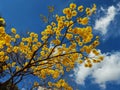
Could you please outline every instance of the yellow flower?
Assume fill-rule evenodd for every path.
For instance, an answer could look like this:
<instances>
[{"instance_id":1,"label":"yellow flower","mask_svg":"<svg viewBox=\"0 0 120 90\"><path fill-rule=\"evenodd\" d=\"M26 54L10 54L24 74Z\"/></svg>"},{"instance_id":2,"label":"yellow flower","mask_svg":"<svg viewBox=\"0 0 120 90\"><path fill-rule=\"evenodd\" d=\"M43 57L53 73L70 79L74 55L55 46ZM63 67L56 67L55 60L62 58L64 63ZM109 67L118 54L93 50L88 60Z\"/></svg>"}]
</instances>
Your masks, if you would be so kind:
<instances>
[{"instance_id":1,"label":"yellow flower","mask_svg":"<svg viewBox=\"0 0 120 90\"><path fill-rule=\"evenodd\" d=\"M91 9L90 8L86 8L86 12L89 12Z\"/></svg>"},{"instance_id":2,"label":"yellow flower","mask_svg":"<svg viewBox=\"0 0 120 90\"><path fill-rule=\"evenodd\" d=\"M78 63L81 64L83 63L83 60L79 60Z\"/></svg>"},{"instance_id":3,"label":"yellow flower","mask_svg":"<svg viewBox=\"0 0 120 90\"><path fill-rule=\"evenodd\" d=\"M66 71L69 72L70 70L70 68L66 68Z\"/></svg>"},{"instance_id":4,"label":"yellow flower","mask_svg":"<svg viewBox=\"0 0 120 90\"><path fill-rule=\"evenodd\" d=\"M68 33L66 34L66 38L70 40L72 37L73 39L73 35Z\"/></svg>"},{"instance_id":5,"label":"yellow flower","mask_svg":"<svg viewBox=\"0 0 120 90\"><path fill-rule=\"evenodd\" d=\"M55 79L59 77L59 71L55 70L54 74L53 75L54 80Z\"/></svg>"},{"instance_id":6,"label":"yellow flower","mask_svg":"<svg viewBox=\"0 0 120 90\"><path fill-rule=\"evenodd\" d=\"M4 71L8 69L9 68L5 65L4 67L3 65L3 69Z\"/></svg>"},{"instance_id":7,"label":"yellow flower","mask_svg":"<svg viewBox=\"0 0 120 90\"><path fill-rule=\"evenodd\" d=\"M11 49L9 48L7 48L7 52L10 53L11 51Z\"/></svg>"},{"instance_id":8,"label":"yellow flower","mask_svg":"<svg viewBox=\"0 0 120 90\"><path fill-rule=\"evenodd\" d=\"M89 33L93 32L92 31L92 27L90 26L88 26L84 29Z\"/></svg>"},{"instance_id":9,"label":"yellow flower","mask_svg":"<svg viewBox=\"0 0 120 90\"><path fill-rule=\"evenodd\" d=\"M0 33L5 33L5 28L4 27L0 27Z\"/></svg>"},{"instance_id":10,"label":"yellow flower","mask_svg":"<svg viewBox=\"0 0 120 90\"><path fill-rule=\"evenodd\" d=\"M38 42L38 38L34 38L33 41L34 42Z\"/></svg>"},{"instance_id":11,"label":"yellow flower","mask_svg":"<svg viewBox=\"0 0 120 90\"><path fill-rule=\"evenodd\" d=\"M79 57L82 58L83 56L83 54L79 54Z\"/></svg>"},{"instance_id":12,"label":"yellow flower","mask_svg":"<svg viewBox=\"0 0 120 90\"><path fill-rule=\"evenodd\" d=\"M99 39L99 36L96 36L96 39Z\"/></svg>"},{"instance_id":13,"label":"yellow flower","mask_svg":"<svg viewBox=\"0 0 120 90\"><path fill-rule=\"evenodd\" d=\"M89 17L92 13L91 11L87 11L86 13Z\"/></svg>"},{"instance_id":14,"label":"yellow flower","mask_svg":"<svg viewBox=\"0 0 120 90\"><path fill-rule=\"evenodd\" d=\"M93 4L92 11L91 9L92 13L95 13L96 9L96 4Z\"/></svg>"},{"instance_id":15,"label":"yellow flower","mask_svg":"<svg viewBox=\"0 0 120 90\"><path fill-rule=\"evenodd\" d=\"M40 47L41 45L41 43L39 42L37 42L37 46Z\"/></svg>"},{"instance_id":16,"label":"yellow flower","mask_svg":"<svg viewBox=\"0 0 120 90\"><path fill-rule=\"evenodd\" d=\"M99 52L95 49L92 50L92 51L95 55L99 55Z\"/></svg>"},{"instance_id":17,"label":"yellow flower","mask_svg":"<svg viewBox=\"0 0 120 90\"><path fill-rule=\"evenodd\" d=\"M76 8L76 4L75 3L71 3L70 6L71 9L75 9Z\"/></svg>"},{"instance_id":18,"label":"yellow flower","mask_svg":"<svg viewBox=\"0 0 120 90\"><path fill-rule=\"evenodd\" d=\"M15 34L16 34L16 29L15 28L11 28L11 32Z\"/></svg>"},{"instance_id":19,"label":"yellow flower","mask_svg":"<svg viewBox=\"0 0 120 90\"><path fill-rule=\"evenodd\" d=\"M38 38L38 34L35 34L34 37L37 38Z\"/></svg>"},{"instance_id":20,"label":"yellow flower","mask_svg":"<svg viewBox=\"0 0 120 90\"><path fill-rule=\"evenodd\" d=\"M62 21L58 21L58 27L62 27L64 24L64 22Z\"/></svg>"},{"instance_id":21,"label":"yellow flower","mask_svg":"<svg viewBox=\"0 0 120 90\"><path fill-rule=\"evenodd\" d=\"M5 37L5 43L10 43L11 41L11 36L7 35Z\"/></svg>"},{"instance_id":22,"label":"yellow flower","mask_svg":"<svg viewBox=\"0 0 120 90\"><path fill-rule=\"evenodd\" d=\"M0 20L1 26L0 27L3 26L4 28L5 22L4 18L1 18L0 16Z\"/></svg>"},{"instance_id":23,"label":"yellow flower","mask_svg":"<svg viewBox=\"0 0 120 90\"><path fill-rule=\"evenodd\" d=\"M16 33L15 38L20 38L19 34L17 34Z\"/></svg>"},{"instance_id":24,"label":"yellow flower","mask_svg":"<svg viewBox=\"0 0 120 90\"><path fill-rule=\"evenodd\" d=\"M63 84L62 82L62 87L67 88L68 86L68 85L65 81Z\"/></svg>"},{"instance_id":25,"label":"yellow flower","mask_svg":"<svg viewBox=\"0 0 120 90\"><path fill-rule=\"evenodd\" d=\"M38 82L34 82L34 86L36 87L40 85L39 84Z\"/></svg>"},{"instance_id":26,"label":"yellow flower","mask_svg":"<svg viewBox=\"0 0 120 90\"><path fill-rule=\"evenodd\" d=\"M10 58L7 56L5 56L5 60L8 60Z\"/></svg>"},{"instance_id":27,"label":"yellow flower","mask_svg":"<svg viewBox=\"0 0 120 90\"><path fill-rule=\"evenodd\" d=\"M94 41L95 46L99 45L101 43L97 40Z\"/></svg>"},{"instance_id":28,"label":"yellow flower","mask_svg":"<svg viewBox=\"0 0 120 90\"><path fill-rule=\"evenodd\" d=\"M68 20L72 18L72 14L71 13L66 15L66 19L68 19Z\"/></svg>"},{"instance_id":29,"label":"yellow flower","mask_svg":"<svg viewBox=\"0 0 120 90\"><path fill-rule=\"evenodd\" d=\"M72 16L76 16L77 15L77 11L75 10L72 11Z\"/></svg>"},{"instance_id":30,"label":"yellow flower","mask_svg":"<svg viewBox=\"0 0 120 90\"><path fill-rule=\"evenodd\" d=\"M67 18L65 16L61 16L60 18L61 20L65 20Z\"/></svg>"},{"instance_id":31,"label":"yellow flower","mask_svg":"<svg viewBox=\"0 0 120 90\"><path fill-rule=\"evenodd\" d=\"M99 56L98 60L99 59L102 61L104 58L104 56Z\"/></svg>"},{"instance_id":32,"label":"yellow flower","mask_svg":"<svg viewBox=\"0 0 120 90\"><path fill-rule=\"evenodd\" d=\"M53 22L50 24L54 27L57 25L55 24L57 23Z\"/></svg>"},{"instance_id":33,"label":"yellow flower","mask_svg":"<svg viewBox=\"0 0 120 90\"><path fill-rule=\"evenodd\" d=\"M97 60L95 59L91 60L94 62L92 63L97 63Z\"/></svg>"},{"instance_id":34,"label":"yellow flower","mask_svg":"<svg viewBox=\"0 0 120 90\"><path fill-rule=\"evenodd\" d=\"M16 46L14 46L13 49L14 52L17 53L19 48Z\"/></svg>"},{"instance_id":35,"label":"yellow flower","mask_svg":"<svg viewBox=\"0 0 120 90\"><path fill-rule=\"evenodd\" d=\"M83 45L83 42L78 42L78 45L81 46Z\"/></svg>"},{"instance_id":36,"label":"yellow flower","mask_svg":"<svg viewBox=\"0 0 120 90\"><path fill-rule=\"evenodd\" d=\"M86 13L89 17L92 13L90 8L86 8Z\"/></svg>"},{"instance_id":37,"label":"yellow flower","mask_svg":"<svg viewBox=\"0 0 120 90\"><path fill-rule=\"evenodd\" d=\"M56 83L55 85L58 89L59 87L60 89L61 85L60 83Z\"/></svg>"},{"instance_id":38,"label":"yellow flower","mask_svg":"<svg viewBox=\"0 0 120 90\"><path fill-rule=\"evenodd\" d=\"M88 24L88 17L84 17L83 19L82 17L81 24L85 25Z\"/></svg>"},{"instance_id":39,"label":"yellow flower","mask_svg":"<svg viewBox=\"0 0 120 90\"><path fill-rule=\"evenodd\" d=\"M58 39L54 40L53 39L53 43L57 45L60 44L61 41Z\"/></svg>"},{"instance_id":40,"label":"yellow flower","mask_svg":"<svg viewBox=\"0 0 120 90\"><path fill-rule=\"evenodd\" d=\"M31 32L30 35L30 37L34 37L34 32Z\"/></svg>"},{"instance_id":41,"label":"yellow flower","mask_svg":"<svg viewBox=\"0 0 120 90\"><path fill-rule=\"evenodd\" d=\"M52 82L48 82L48 84L51 88L52 86Z\"/></svg>"},{"instance_id":42,"label":"yellow flower","mask_svg":"<svg viewBox=\"0 0 120 90\"><path fill-rule=\"evenodd\" d=\"M71 14L71 9L70 8L67 8L63 9L63 14Z\"/></svg>"},{"instance_id":43,"label":"yellow flower","mask_svg":"<svg viewBox=\"0 0 120 90\"><path fill-rule=\"evenodd\" d=\"M79 31L77 27L76 26L73 30L73 32L74 34L78 34Z\"/></svg>"},{"instance_id":44,"label":"yellow flower","mask_svg":"<svg viewBox=\"0 0 120 90\"><path fill-rule=\"evenodd\" d=\"M96 8L96 4L93 4L93 7Z\"/></svg>"},{"instance_id":45,"label":"yellow flower","mask_svg":"<svg viewBox=\"0 0 120 90\"><path fill-rule=\"evenodd\" d=\"M49 25L48 24L47 29L51 29L52 27L53 26Z\"/></svg>"},{"instance_id":46,"label":"yellow flower","mask_svg":"<svg viewBox=\"0 0 120 90\"><path fill-rule=\"evenodd\" d=\"M86 67L90 66L86 63L83 65Z\"/></svg>"},{"instance_id":47,"label":"yellow flower","mask_svg":"<svg viewBox=\"0 0 120 90\"><path fill-rule=\"evenodd\" d=\"M91 68L92 66L92 64L90 63L88 63L88 67Z\"/></svg>"},{"instance_id":48,"label":"yellow flower","mask_svg":"<svg viewBox=\"0 0 120 90\"><path fill-rule=\"evenodd\" d=\"M73 88L69 86L68 88L67 86L67 90L73 90Z\"/></svg>"},{"instance_id":49,"label":"yellow flower","mask_svg":"<svg viewBox=\"0 0 120 90\"><path fill-rule=\"evenodd\" d=\"M54 32L50 29L46 29L45 32L47 34L52 34Z\"/></svg>"},{"instance_id":50,"label":"yellow flower","mask_svg":"<svg viewBox=\"0 0 120 90\"><path fill-rule=\"evenodd\" d=\"M0 56L4 56L6 54L2 51L0 51Z\"/></svg>"},{"instance_id":51,"label":"yellow flower","mask_svg":"<svg viewBox=\"0 0 120 90\"><path fill-rule=\"evenodd\" d=\"M82 18L78 18L77 20L78 24L80 24L82 20Z\"/></svg>"},{"instance_id":52,"label":"yellow flower","mask_svg":"<svg viewBox=\"0 0 120 90\"><path fill-rule=\"evenodd\" d=\"M32 51L36 51L38 49L37 45L32 45Z\"/></svg>"},{"instance_id":53,"label":"yellow flower","mask_svg":"<svg viewBox=\"0 0 120 90\"><path fill-rule=\"evenodd\" d=\"M78 11L82 12L83 10L83 6L82 5L78 7Z\"/></svg>"},{"instance_id":54,"label":"yellow flower","mask_svg":"<svg viewBox=\"0 0 120 90\"><path fill-rule=\"evenodd\" d=\"M69 25L69 21L65 21L64 23L65 24L63 25L68 27Z\"/></svg>"},{"instance_id":55,"label":"yellow flower","mask_svg":"<svg viewBox=\"0 0 120 90\"><path fill-rule=\"evenodd\" d=\"M46 52L42 51L39 53L43 56L46 54L44 53Z\"/></svg>"},{"instance_id":56,"label":"yellow flower","mask_svg":"<svg viewBox=\"0 0 120 90\"><path fill-rule=\"evenodd\" d=\"M17 62L12 62L12 67L14 67L16 63Z\"/></svg>"}]
</instances>

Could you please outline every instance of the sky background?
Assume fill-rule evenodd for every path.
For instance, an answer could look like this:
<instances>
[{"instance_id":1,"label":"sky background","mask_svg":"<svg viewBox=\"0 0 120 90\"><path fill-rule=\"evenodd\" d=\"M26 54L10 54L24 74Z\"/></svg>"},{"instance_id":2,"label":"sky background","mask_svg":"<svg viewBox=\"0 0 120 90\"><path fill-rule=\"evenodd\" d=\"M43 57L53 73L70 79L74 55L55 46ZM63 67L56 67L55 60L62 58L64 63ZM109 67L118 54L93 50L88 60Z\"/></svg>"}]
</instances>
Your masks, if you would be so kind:
<instances>
[{"instance_id":1,"label":"sky background","mask_svg":"<svg viewBox=\"0 0 120 90\"><path fill-rule=\"evenodd\" d=\"M84 66L82 65L77 65L76 67L69 76L70 80L74 83L69 83L74 86L74 90L76 90L77 87L78 89L79 90L120 90L120 27L120 0L0 0L0 16L4 17L7 25L6 29L9 31L11 27L15 27L17 29L18 33L29 31L33 31L37 33L40 33L45 27L45 23L43 23L40 19L40 14L48 15L48 11L47 7L50 6L54 6L55 8L55 12L53 13L57 14L56 13L60 15L62 14L62 9L66 7L71 3L73 2L79 5L90 6L94 3L97 5L97 13L91 19L90 17L91 22L88 23L93 26L93 31L101 36L101 43L99 47L98 48L101 53L105 56L105 58L103 62L95 65L90 69L82 67Z\"/></svg>"}]
</instances>

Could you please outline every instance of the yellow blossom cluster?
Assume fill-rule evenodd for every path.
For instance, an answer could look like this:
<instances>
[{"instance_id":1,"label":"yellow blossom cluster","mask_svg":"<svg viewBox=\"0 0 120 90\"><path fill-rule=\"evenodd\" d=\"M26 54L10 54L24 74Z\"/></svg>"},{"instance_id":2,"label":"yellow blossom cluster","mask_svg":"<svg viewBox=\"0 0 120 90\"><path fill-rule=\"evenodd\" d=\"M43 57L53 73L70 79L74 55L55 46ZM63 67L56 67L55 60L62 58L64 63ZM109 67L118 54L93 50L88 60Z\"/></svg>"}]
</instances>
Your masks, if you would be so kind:
<instances>
[{"instance_id":1,"label":"yellow blossom cluster","mask_svg":"<svg viewBox=\"0 0 120 90\"><path fill-rule=\"evenodd\" d=\"M5 22L4 18L0 17L0 27L3 26L4 27L6 23Z\"/></svg>"},{"instance_id":2,"label":"yellow blossom cluster","mask_svg":"<svg viewBox=\"0 0 120 90\"><path fill-rule=\"evenodd\" d=\"M56 89L60 89L64 88L64 90L73 90L71 86L69 86L67 82L66 83L64 79L61 79L55 83L49 82L48 83L49 86L51 87L55 87Z\"/></svg>"}]
</instances>

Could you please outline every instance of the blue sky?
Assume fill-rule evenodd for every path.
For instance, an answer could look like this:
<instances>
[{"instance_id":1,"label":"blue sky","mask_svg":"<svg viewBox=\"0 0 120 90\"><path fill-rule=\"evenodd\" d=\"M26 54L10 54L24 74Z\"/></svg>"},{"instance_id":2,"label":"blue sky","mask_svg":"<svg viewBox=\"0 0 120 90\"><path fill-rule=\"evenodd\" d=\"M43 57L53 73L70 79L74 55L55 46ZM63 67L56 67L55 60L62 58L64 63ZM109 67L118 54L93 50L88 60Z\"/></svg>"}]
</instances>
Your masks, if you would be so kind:
<instances>
[{"instance_id":1,"label":"blue sky","mask_svg":"<svg viewBox=\"0 0 120 90\"><path fill-rule=\"evenodd\" d=\"M74 74L70 74L69 78L74 82L74 84L70 83L71 84L79 90L120 90L120 42L120 27L119 29L120 23L120 0L0 0L0 15L4 17L8 26L6 28L8 32L12 26L16 28L18 32L33 31L39 33L43 30L44 30L45 25L40 19L40 14L48 15L47 7L50 6L55 6L55 12L53 13L62 14L62 9L67 6L72 2L76 3L80 5L88 6L92 6L93 3L96 3L97 7L97 12L91 19L94 32L100 35L101 37L101 43L99 47L98 48L101 53L105 56L105 60L101 63L93 66L93 68L89 69L84 68L83 65L79 66L76 67L73 71Z\"/></svg>"}]
</instances>

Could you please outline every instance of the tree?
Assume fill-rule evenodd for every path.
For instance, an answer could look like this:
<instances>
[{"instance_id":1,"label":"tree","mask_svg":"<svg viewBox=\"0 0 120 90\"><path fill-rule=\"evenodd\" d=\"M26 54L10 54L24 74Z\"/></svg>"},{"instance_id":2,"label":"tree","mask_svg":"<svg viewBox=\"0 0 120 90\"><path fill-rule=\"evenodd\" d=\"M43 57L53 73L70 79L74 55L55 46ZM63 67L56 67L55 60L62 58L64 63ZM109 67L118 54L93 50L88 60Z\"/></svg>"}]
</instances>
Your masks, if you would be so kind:
<instances>
[{"instance_id":1,"label":"tree","mask_svg":"<svg viewBox=\"0 0 120 90\"><path fill-rule=\"evenodd\" d=\"M85 67L92 67L92 63L97 63L103 60L103 56L100 55L96 48L99 44L99 36L94 36L92 32L92 27L88 24L90 16L95 13L96 9L96 5L94 3L92 7L93 8L85 8L81 5L77 7L76 3L71 3L70 6L63 9L63 15L59 16L60 15L56 15L55 20L54 20L48 24L44 30L43 30L39 36L37 33L32 32L28 32L25 36L21 36L17 33L15 28L11 28L11 33L7 33L3 24L3 22L5 22L3 18L0 18L0 78L8 78L1 82L0 83L0 87L7 86L10 82L11 84L11 88L13 88L14 89L17 84L23 80L25 76L29 75L33 75L33 77L39 77L41 80L42 78L41 82L34 82L34 87L38 87L43 80L44 84L45 82L47 88L60 89L64 88L66 90L72 90L72 87L68 85L68 84L62 77L66 71L68 72L74 68L76 64L80 64L84 63ZM89 57L90 52L95 53L96 57Z\"/></svg>"}]
</instances>

